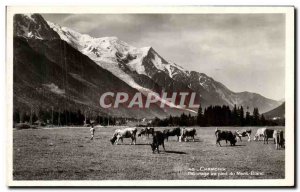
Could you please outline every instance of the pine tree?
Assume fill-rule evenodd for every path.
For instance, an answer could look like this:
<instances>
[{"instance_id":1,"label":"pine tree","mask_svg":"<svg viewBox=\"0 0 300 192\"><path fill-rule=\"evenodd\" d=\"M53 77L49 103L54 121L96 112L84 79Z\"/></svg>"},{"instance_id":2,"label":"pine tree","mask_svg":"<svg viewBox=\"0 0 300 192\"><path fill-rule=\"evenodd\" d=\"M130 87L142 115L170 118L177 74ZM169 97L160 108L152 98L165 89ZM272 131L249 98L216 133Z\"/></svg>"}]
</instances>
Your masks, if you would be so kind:
<instances>
[{"instance_id":1,"label":"pine tree","mask_svg":"<svg viewBox=\"0 0 300 192\"><path fill-rule=\"evenodd\" d=\"M173 118L171 114L169 117L168 124L169 126L173 126L174 122L173 124Z\"/></svg>"},{"instance_id":2,"label":"pine tree","mask_svg":"<svg viewBox=\"0 0 300 192\"><path fill-rule=\"evenodd\" d=\"M253 124L254 126L258 126L259 124L260 117L259 113L258 108L254 108L253 115Z\"/></svg>"},{"instance_id":3,"label":"pine tree","mask_svg":"<svg viewBox=\"0 0 300 192\"><path fill-rule=\"evenodd\" d=\"M187 116L187 114L186 116L183 112L182 115L180 117L180 123L179 121L180 124L178 125L183 126L187 126L188 122L187 124L187 118L188 120Z\"/></svg>"},{"instance_id":4,"label":"pine tree","mask_svg":"<svg viewBox=\"0 0 300 192\"><path fill-rule=\"evenodd\" d=\"M242 106L241 105L239 112L239 120L240 126L244 126L244 111Z\"/></svg>"},{"instance_id":5,"label":"pine tree","mask_svg":"<svg viewBox=\"0 0 300 192\"><path fill-rule=\"evenodd\" d=\"M251 120L250 112L248 111L246 112L245 121L245 125L247 126L251 126L252 125Z\"/></svg>"},{"instance_id":6,"label":"pine tree","mask_svg":"<svg viewBox=\"0 0 300 192\"><path fill-rule=\"evenodd\" d=\"M197 125L202 126L203 126L203 117L202 108L200 104L198 111L197 118Z\"/></svg>"},{"instance_id":7,"label":"pine tree","mask_svg":"<svg viewBox=\"0 0 300 192\"><path fill-rule=\"evenodd\" d=\"M262 126L265 126L266 124L266 120L263 114L261 116L260 122Z\"/></svg>"},{"instance_id":8,"label":"pine tree","mask_svg":"<svg viewBox=\"0 0 300 192\"><path fill-rule=\"evenodd\" d=\"M20 123L20 113L18 109L14 111L13 114L13 122L16 123Z\"/></svg>"},{"instance_id":9,"label":"pine tree","mask_svg":"<svg viewBox=\"0 0 300 192\"><path fill-rule=\"evenodd\" d=\"M235 103L232 114L232 125L237 125L238 123L238 113L237 108Z\"/></svg>"}]
</instances>

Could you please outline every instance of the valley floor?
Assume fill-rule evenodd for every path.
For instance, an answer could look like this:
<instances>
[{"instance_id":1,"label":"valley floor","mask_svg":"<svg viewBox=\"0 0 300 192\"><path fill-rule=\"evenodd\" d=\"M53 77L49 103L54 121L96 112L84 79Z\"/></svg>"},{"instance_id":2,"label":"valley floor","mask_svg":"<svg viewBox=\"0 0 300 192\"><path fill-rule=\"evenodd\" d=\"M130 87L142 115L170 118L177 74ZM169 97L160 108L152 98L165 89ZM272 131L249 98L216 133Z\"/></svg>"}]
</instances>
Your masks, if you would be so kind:
<instances>
[{"instance_id":1,"label":"valley floor","mask_svg":"<svg viewBox=\"0 0 300 192\"><path fill-rule=\"evenodd\" d=\"M109 140L117 127L101 128L96 128L94 140L90 140L90 135L89 128L83 126L83 128L45 129L13 130L13 176L14 180L133 180L137 179L146 180L187 179L277 179L285 177L285 149L275 150L275 146L271 140L269 144L265 144L261 141L256 142L254 141L248 142L244 137L242 142L238 141L236 146L225 145L225 141L221 141L222 147L216 146L214 132L216 127L196 127L197 135L195 142L177 142L175 137L170 137L168 142L165 142L166 151L161 150L160 154L153 154L150 146L151 138L143 137L137 137L137 145L129 145L132 139L124 139L124 143L119 145L112 145ZM241 129L246 129L246 127L221 127L220 129L234 130ZM252 138L257 129L256 127L252 127ZM271 127L275 129L284 129L284 127ZM154 128L161 130L162 128Z\"/></svg>"}]
</instances>

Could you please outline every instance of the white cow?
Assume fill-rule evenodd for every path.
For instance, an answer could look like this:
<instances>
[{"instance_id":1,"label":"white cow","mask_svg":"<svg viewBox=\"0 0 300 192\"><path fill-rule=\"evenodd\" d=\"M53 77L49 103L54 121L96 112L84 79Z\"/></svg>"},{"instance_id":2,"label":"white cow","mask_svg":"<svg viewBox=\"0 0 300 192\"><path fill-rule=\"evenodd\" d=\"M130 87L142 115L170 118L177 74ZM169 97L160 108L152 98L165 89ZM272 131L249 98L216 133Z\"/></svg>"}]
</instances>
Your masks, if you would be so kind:
<instances>
[{"instance_id":1,"label":"white cow","mask_svg":"<svg viewBox=\"0 0 300 192\"><path fill-rule=\"evenodd\" d=\"M267 128L259 128L254 136L253 140L256 141L256 140L260 141L260 138L263 137L264 139L265 135L264 135Z\"/></svg>"},{"instance_id":2,"label":"white cow","mask_svg":"<svg viewBox=\"0 0 300 192\"><path fill-rule=\"evenodd\" d=\"M118 144L118 141L121 140L123 144L123 138L131 138L132 140L131 144L136 144L136 138L137 128L127 128L123 129L119 129L115 130L115 131L112 138L110 140L113 145L116 141L116 144Z\"/></svg>"}]
</instances>

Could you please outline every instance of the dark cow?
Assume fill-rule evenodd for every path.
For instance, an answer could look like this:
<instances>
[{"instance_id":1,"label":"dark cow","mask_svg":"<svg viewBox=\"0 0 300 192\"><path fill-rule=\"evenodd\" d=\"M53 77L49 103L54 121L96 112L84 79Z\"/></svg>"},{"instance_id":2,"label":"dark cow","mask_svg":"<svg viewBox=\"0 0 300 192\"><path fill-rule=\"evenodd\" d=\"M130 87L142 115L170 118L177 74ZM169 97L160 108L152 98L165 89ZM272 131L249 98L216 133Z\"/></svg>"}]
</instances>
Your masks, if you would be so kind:
<instances>
[{"instance_id":1,"label":"dark cow","mask_svg":"<svg viewBox=\"0 0 300 192\"><path fill-rule=\"evenodd\" d=\"M220 142L221 140L225 140L226 141L226 145L228 140L229 141L231 145L231 146L235 146L236 142L237 142L236 137L231 131L228 131L224 130L224 131L216 129L215 133L216 139L216 144L220 144L218 145L221 146Z\"/></svg>"},{"instance_id":2,"label":"dark cow","mask_svg":"<svg viewBox=\"0 0 300 192\"><path fill-rule=\"evenodd\" d=\"M273 137L276 145L275 149L278 149L286 147L284 146L285 142L284 138L283 131L279 130L275 130L273 134Z\"/></svg>"},{"instance_id":3,"label":"dark cow","mask_svg":"<svg viewBox=\"0 0 300 192\"><path fill-rule=\"evenodd\" d=\"M146 128L143 128L139 131L138 136L139 137L143 136L141 135L146 135Z\"/></svg>"},{"instance_id":4,"label":"dark cow","mask_svg":"<svg viewBox=\"0 0 300 192\"><path fill-rule=\"evenodd\" d=\"M127 128L123 129L119 129L115 130L115 131L112 138L110 140L113 145L116 141L116 144L118 144L118 141L121 140L123 144L123 138L131 138L132 140L131 144L136 144L136 138L137 128Z\"/></svg>"},{"instance_id":5,"label":"dark cow","mask_svg":"<svg viewBox=\"0 0 300 192\"><path fill-rule=\"evenodd\" d=\"M194 128L183 128L181 131L181 135L179 141L182 142L180 141L185 141L185 142L187 141L187 137L191 137L193 140L194 142L194 138L196 134L196 129Z\"/></svg>"},{"instance_id":6,"label":"dark cow","mask_svg":"<svg viewBox=\"0 0 300 192\"><path fill-rule=\"evenodd\" d=\"M247 130L240 130L242 131L239 130L235 131L234 135L235 134L238 138L239 136L240 141L242 141L242 139L240 138L244 137L248 137L248 142L252 141L251 140L251 136L250 138L252 131L253 130L249 129Z\"/></svg>"},{"instance_id":7,"label":"dark cow","mask_svg":"<svg viewBox=\"0 0 300 192\"><path fill-rule=\"evenodd\" d=\"M170 129L164 129L163 132L165 138L168 142L168 135L170 131Z\"/></svg>"},{"instance_id":8,"label":"dark cow","mask_svg":"<svg viewBox=\"0 0 300 192\"><path fill-rule=\"evenodd\" d=\"M268 140L269 138L273 138L273 136L274 130L272 129L265 129L263 134L264 136L264 143L265 145L265 140L268 145ZM275 139L274 142L275 144Z\"/></svg>"},{"instance_id":9,"label":"dark cow","mask_svg":"<svg viewBox=\"0 0 300 192\"><path fill-rule=\"evenodd\" d=\"M179 137L181 136L181 131L180 127L176 127L178 128L174 128L170 130L168 130L168 129L164 131L166 140L168 141L168 137L171 136L177 136L177 141L179 141Z\"/></svg>"},{"instance_id":10,"label":"dark cow","mask_svg":"<svg viewBox=\"0 0 300 192\"><path fill-rule=\"evenodd\" d=\"M160 131L154 131L153 136L153 141L151 145L151 147L154 154L156 148L157 150L158 154L159 152L159 145L163 145L162 146L165 151L164 143L165 135Z\"/></svg>"},{"instance_id":11,"label":"dark cow","mask_svg":"<svg viewBox=\"0 0 300 192\"><path fill-rule=\"evenodd\" d=\"M138 134L138 138L139 137L143 135L145 135L149 138L150 133L152 136L154 132L154 128L152 127L153 128L145 127L147 128L142 128Z\"/></svg>"}]
</instances>

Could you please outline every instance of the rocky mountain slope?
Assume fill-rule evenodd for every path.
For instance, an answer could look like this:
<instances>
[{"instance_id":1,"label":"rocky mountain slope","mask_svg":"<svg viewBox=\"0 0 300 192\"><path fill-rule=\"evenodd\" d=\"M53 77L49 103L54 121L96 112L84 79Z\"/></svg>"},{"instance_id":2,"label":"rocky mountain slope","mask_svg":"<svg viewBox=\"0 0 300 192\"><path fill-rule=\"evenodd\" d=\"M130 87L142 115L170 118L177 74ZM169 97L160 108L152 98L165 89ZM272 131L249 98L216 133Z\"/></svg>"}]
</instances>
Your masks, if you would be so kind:
<instances>
[{"instance_id":1,"label":"rocky mountain slope","mask_svg":"<svg viewBox=\"0 0 300 192\"><path fill-rule=\"evenodd\" d=\"M196 103L200 103L204 107L210 105L225 105L234 106L234 104L252 109L257 106L262 113L278 106L280 102L269 99L255 93L246 92L236 93L230 90L221 83L202 73L186 70L178 65L163 58L152 47L136 48L115 37L107 37L95 38L44 20L40 14L25 15L19 14L14 16L14 100L17 106L26 106L35 105L50 106L63 104L73 106L75 104L82 105L106 113L117 114L121 116L138 116L143 117L166 116L170 114L176 115L183 112L195 114L198 109L184 109L172 103L167 103L168 107L162 110L156 105L146 110L129 110L125 108L109 111L99 108L99 96L106 91L122 91L132 94L136 92L141 92L145 98L150 93L165 91L169 93L178 92L196 92ZM164 98L159 97L159 102L165 102Z\"/></svg>"},{"instance_id":2,"label":"rocky mountain slope","mask_svg":"<svg viewBox=\"0 0 300 192\"><path fill-rule=\"evenodd\" d=\"M285 102L283 103L279 106L274 109L271 110L263 114L264 115L266 119L280 118L281 119L285 118Z\"/></svg>"}]
</instances>

